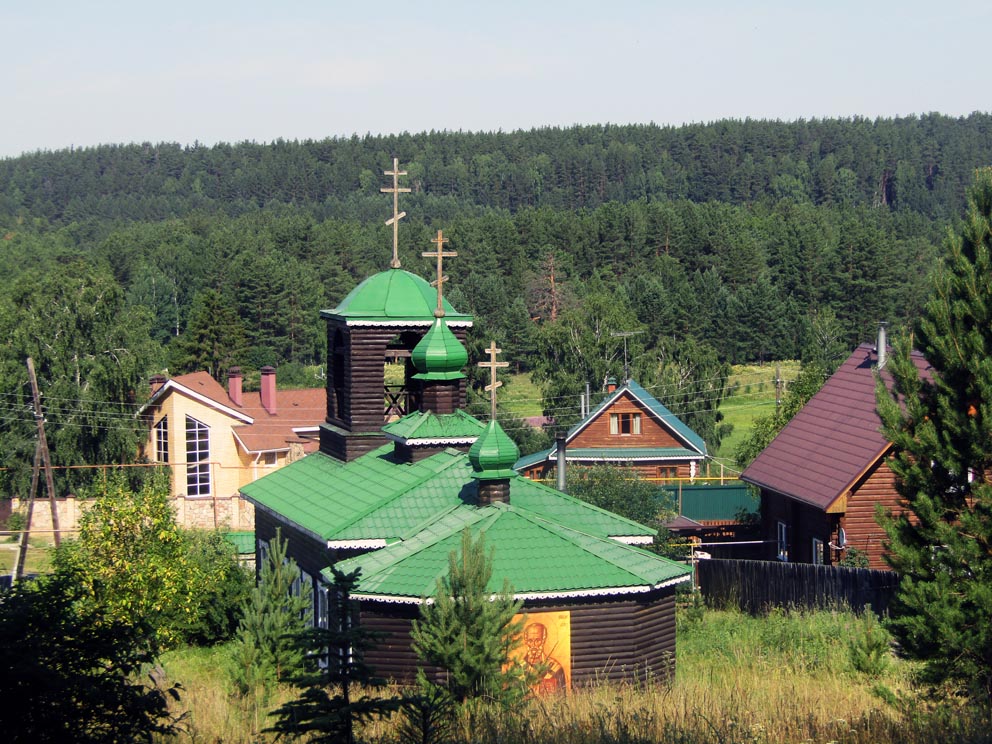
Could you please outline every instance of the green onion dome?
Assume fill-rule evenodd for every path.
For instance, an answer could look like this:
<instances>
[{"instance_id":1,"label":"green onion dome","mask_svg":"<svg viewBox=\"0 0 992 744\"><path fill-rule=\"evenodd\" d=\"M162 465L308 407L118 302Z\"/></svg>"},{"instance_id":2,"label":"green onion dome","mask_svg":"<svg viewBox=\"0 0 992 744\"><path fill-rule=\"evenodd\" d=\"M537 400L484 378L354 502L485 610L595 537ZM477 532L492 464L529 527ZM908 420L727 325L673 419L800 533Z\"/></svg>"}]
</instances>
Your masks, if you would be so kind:
<instances>
[{"instance_id":1,"label":"green onion dome","mask_svg":"<svg viewBox=\"0 0 992 744\"><path fill-rule=\"evenodd\" d=\"M482 480L504 479L517 476L513 466L519 458L519 449L513 441L495 420L491 420L485 430L469 450L469 458L474 470L473 477Z\"/></svg>"},{"instance_id":2,"label":"green onion dome","mask_svg":"<svg viewBox=\"0 0 992 744\"><path fill-rule=\"evenodd\" d=\"M435 381L460 379L465 376L461 371L468 361L468 356L464 347L449 328L443 318L437 318L432 326L412 351L411 358L419 373L414 375L414 379Z\"/></svg>"}]
</instances>

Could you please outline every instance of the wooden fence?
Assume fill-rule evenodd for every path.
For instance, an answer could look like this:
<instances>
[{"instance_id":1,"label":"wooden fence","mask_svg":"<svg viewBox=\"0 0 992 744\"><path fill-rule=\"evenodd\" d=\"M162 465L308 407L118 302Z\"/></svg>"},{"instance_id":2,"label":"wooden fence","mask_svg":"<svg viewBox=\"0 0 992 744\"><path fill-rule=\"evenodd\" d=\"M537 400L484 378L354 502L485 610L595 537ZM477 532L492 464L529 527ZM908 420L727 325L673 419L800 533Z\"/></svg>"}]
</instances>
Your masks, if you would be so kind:
<instances>
[{"instance_id":1,"label":"wooden fence","mask_svg":"<svg viewBox=\"0 0 992 744\"><path fill-rule=\"evenodd\" d=\"M898 585L898 575L890 571L770 561L709 559L697 563L697 578L703 597L713 606L737 606L743 611L753 614L761 614L774 607L817 609L845 606L858 611L870 608L878 615L885 614Z\"/></svg>"}]
</instances>

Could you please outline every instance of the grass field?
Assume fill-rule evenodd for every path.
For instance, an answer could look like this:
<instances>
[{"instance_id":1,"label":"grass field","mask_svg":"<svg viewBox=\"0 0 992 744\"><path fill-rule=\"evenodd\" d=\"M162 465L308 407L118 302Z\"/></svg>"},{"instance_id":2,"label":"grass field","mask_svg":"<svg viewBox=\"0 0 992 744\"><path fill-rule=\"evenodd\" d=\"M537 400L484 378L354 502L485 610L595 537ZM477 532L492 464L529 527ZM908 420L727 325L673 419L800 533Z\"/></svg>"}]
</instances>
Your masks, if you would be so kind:
<instances>
[{"instance_id":1,"label":"grass field","mask_svg":"<svg viewBox=\"0 0 992 744\"><path fill-rule=\"evenodd\" d=\"M733 425L733 431L722 443L713 457L736 471L733 455L738 443L746 437L755 418L773 412L775 405L775 388L776 364L762 365L735 365L729 383L732 392L723 402L720 408L725 420ZM540 387L534 383L529 372L512 377L500 395L501 403L513 417L520 418L541 415L543 405ZM785 361L777 363L782 380L788 383L798 375L799 361Z\"/></svg>"},{"instance_id":2,"label":"grass field","mask_svg":"<svg viewBox=\"0 0 992 744\"><path fill-rule=\"evenodd\" d=\"M797 377L800 365L798 361L785 361L767 365L734 365L729 383L732 393L723 402L720 408L725 420L733 425L733 432L722 441L715 457L729 466L736 468L734 461L734 449L748 435L754 418L774 412L775 404L775 381L777 364L782 379L787 383Z\"/></svg>"},{"instance_id":3,"label":"grass field","mask_svg":"<svg viewBox=\"0 0 992 744\"><path fill-rule=\"evenodd\" d=\"M587 686L568 695L535 699L510 711L486 706L460 718L452 743L492 741L507 744L619 744L651 742L770 744L774 742L917 743L945 741L988 742L988 722L961 707L953 710L951 721L931 714L932 704L912 691L912 665L893 656L885 643L876 669L857 669L851 647L865 637L870 621L850 613L824 612L800 614L776 613L757 619L736 612L683 608L678 615L677 673L675 683L607 684ZM265 714L291 696L291 689L278 689L263 706L255 707L233 695L225 675L226 646L209 649L190 649L167 653L161 662L170 680L181 682L185 689L177 712L186 712L184 735L164 741L224 742L228 744L273 741L259 730L267 725ZM398 741L395 721L381 721L364 728L359 739L374 744Z\"/></svg>"}]
</instances>

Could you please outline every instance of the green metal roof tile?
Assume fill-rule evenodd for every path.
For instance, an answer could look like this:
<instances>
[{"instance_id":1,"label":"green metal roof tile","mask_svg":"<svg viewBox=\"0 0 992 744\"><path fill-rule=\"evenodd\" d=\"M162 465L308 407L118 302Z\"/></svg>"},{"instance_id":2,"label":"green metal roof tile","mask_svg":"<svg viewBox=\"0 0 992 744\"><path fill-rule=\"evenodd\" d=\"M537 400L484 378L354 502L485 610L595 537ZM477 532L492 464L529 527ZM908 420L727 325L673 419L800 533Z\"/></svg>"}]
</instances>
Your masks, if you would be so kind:
<instances>
[{"instance_id":1,"label":"green metal roof tile","mask_svg":"<svg viewBox=\"0 0 992 744\"><path fill-rule=\"evenodd\" d=\"M448 439L455 440L476 439L485 429L485 425L459 408L454 413L440 415L429 412L414 412L384 426L382 430L388 435L402 440L444 440Z\"/></svg>"},{"instance_id":2,"label":"green metal roof tile","mask_svg":"<svg viewBox=\"0 0 992 744\"><path fill-rule=\"evenodd\" d=\"M255 535L254 531L231 531L222 533L225 540L234 545L237 554L242 555L255 553Z\"/></svg>"},{"instance_id":3,"label":"green metal roof tile","mask_svg":"<svg viewBox=\"0 0 992 744\"><path fill-rule=\"evenodd\" d=\"M437 578L447 573L449 554L460 547L460 533L467 526L486 534L488 544L494 547L493 576L489 585L491 592L500 590L506 577L518 595L545 594L621 593L626 590L642 590L668 582L682 581L690 573L686 567L637 548L568 528L513 504L495 504L484 508L458 507L446 513L411 539L339 564L344 571L361 566L363 572L356 595L418 598L433 595Z\"/></svg>"},{"instance_id":4,"label":"green metal roof tile","mask_svg":"<svg viewBox=\"0 0 992 744\"><path fill-rule=\"evenodd\" d=\"M386 324L399 321L433 322L437 294L423 278L401 269L389 269L369 277L351 291L347 297L334 309L321 311L321 317L354 321L361 321ZM444 299L443 303L448 323L471 323L472 316L459 313Z\"/></svg>"}]
</instances>

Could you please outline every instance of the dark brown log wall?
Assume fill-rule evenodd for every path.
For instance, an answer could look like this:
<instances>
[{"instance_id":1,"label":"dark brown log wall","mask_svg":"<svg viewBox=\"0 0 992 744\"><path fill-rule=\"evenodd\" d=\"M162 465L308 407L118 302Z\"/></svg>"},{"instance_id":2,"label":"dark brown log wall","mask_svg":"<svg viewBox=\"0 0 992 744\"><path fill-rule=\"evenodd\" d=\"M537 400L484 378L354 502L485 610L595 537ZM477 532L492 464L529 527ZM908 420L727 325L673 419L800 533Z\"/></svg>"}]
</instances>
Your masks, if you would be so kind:
<instances>
[{"instance_id":1,"label":"dark brown log wall","mask_svg":"<svg viewBox=\"0 0 992 744\"><path fill-rule=\"evenodd\" d=\"M272 514L256 506L255 515L256 559L257 570L261 571L261 564L258 559L257 550L257 541L262 540L272 543L275 539L277 527L279 528L282 539L288 541L287 555L295 561L301 570L309 574L315 581L319 579L321 571L332 563L336 558L333 552L312 536L284 523L276 521Z\"/></svg>"},{"instance_id":2,"label":"dark brown log wall","mask_svg":"<svg viewBox=\"0 0 992 744\"><path fill-rule=\"evenodd\" d=\"M674 673L676 636L674 590L666 589L643 595L640 599L608 600L578 600L573 604L526 603L523 611L544 612L570 611L571 628L572 684L577 685L599 681L616 681L648 678L668 678ZM411 681L419 662L411 648L410 627L418 612L416 606L361 602L361 623L365 628L390 634L365 656L379 675L401 682Z\"/></svg>"},{"instance_id":3,"label":"dark brown log wall","mask_svg":"<svg viewBox=\"0 0 992 744\"><path fill-rule=\"evenodd\" d=\"M847 509L840 523L845 529L848 547L865 551L868 555L870 569L887 569L888 565L884 562L884 549L885 533L876 520L876 505L880 503L885 510L896 512L902 511L903 506L895 485L895 475L883 458L876 467L870 470L852 490L852 495L848 498Z\"/></svg>"}]
</instances>

